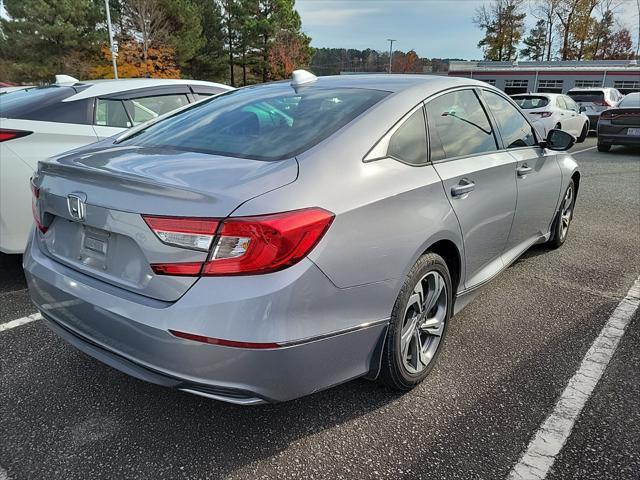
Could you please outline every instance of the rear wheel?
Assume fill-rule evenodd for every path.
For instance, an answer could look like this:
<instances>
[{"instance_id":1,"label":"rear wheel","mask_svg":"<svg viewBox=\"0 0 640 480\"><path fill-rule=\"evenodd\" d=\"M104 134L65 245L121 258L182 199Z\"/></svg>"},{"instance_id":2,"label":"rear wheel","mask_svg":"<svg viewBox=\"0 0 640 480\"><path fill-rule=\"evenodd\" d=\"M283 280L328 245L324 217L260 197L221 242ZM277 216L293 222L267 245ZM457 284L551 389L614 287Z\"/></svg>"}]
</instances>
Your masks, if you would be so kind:
<instances>
[{"instance_id":1,"label":"rear wheel","mask_svg":"<svg viewBox=\"0 0 640 480\"><path fill-rule=\"evenodd\" d=\"M573 180L571 180L568 186L559 210L554 221L552 228L552 235L547 244L550 248L558 248L563 245L567 238L568 232L573 216L576 198L575 191L575 186Z\"/></svg>"},{"instance_id":2,"label":"rear wheel","mask_svg":"<svg viewBox=\"0 0 640 480\"><path fill-rule=\"evenodd\" d=\"M611 148L611 145L599 143L597 145L597 150L600 152L609 152Z\"/></svg>"},{"instance_id":3,"label":"rear wheel","mask_svg":"<svg viewBox=\"0 0 640 480\"><path fill-rule=\"evenodd\" d=\"M582 129L581 133L577 140L577 143L583 143L585 140L588 134L588 122L585 122Z\"/></svg>"},{"instance_id":4,"label":"rear wheel","mask_svg":"<svg viewBox=\"0 0 640 480\"><path fill-rule=\"evenodd\" d=\"M452 291L451 278L446 262L436 253L427 253L420 258L408 274L394 306L383 353L380 381L393 388L404 391L409 390L422 381L433 368L443 343L452 309Z\"/></svg>"}]
</instances>

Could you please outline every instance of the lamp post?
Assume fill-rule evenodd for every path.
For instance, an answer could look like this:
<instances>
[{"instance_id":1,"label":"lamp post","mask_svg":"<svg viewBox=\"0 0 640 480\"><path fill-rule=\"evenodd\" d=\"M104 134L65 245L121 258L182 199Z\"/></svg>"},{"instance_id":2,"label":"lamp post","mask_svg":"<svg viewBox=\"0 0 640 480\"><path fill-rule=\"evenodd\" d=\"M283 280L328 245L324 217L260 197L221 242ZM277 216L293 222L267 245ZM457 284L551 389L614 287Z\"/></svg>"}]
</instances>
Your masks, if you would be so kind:
<instances>
[{"instance_id":1,"label":"lamp post","mask_svg":"<svg viewBox=\"0 0 640 480\"><path fill-rule=\"evenodd\" d=\"M118 45L114 42L113 37L112 25L111 21L109 4L109 0L105 0L105 4L107 20L108 32L109 36L110 50L112 55L112 59L114 74L114 79L118 79L117 65L116 58L118 54Z\"/></svg>"},{"instance_id":2,"label":"lamp post","mask_svg":"<svg viewBox=\"0 0 640 480\"><path fill-rule=\"evenodd\" d=\"M392 71L392 65L393 47L393 43L397 40L393 39L388 39L386 40L390 42L389 55L389 64L388 73L391 73Z\"/></svg>"}]
</instances>

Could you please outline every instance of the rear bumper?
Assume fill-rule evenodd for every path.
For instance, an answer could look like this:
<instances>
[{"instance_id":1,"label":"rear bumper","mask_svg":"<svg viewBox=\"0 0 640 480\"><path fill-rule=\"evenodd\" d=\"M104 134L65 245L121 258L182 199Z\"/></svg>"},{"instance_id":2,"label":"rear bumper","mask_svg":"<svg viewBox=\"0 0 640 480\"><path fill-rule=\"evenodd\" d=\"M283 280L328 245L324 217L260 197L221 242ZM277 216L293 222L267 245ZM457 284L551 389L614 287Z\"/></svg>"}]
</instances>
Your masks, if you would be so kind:
<instances>
[{"instance_id":1,"label":"rear bumper","mask_svg":"<svg viewBox=\"0 0 640 480\"><path fill-rule=\"evenodd\" d=\"M31 297L53 330L82 351L107 364L139 379L234 403L247 404L290 400L366 374L376 367L376 351L386 332L387 320L378 320L337 330L333 322L326 322L327 327L322 334L300 338L292 328L289 338L283 338L278 319L269 315L269 309L276 310L280 302L290 302L292 313L297 311L291 283L303 282L306 290L313 282L317 293L327 287L320 284L317 275L324 277L311 262L297 265L282 272L281 278L263 278L272 287L269 303L263 304L246 300L232 303L216 298L216 291L209 291L207 296L195 286L177 302L168 304L138 296L95 280L52 260L41 252L35 241L28 246L24 259L25 272ZM178 338L169 333L169 329L238 341L272 340L286 345L280 348L250 349L212 345ZM237 331L242 325L253 330L243 338L228 338L229 324ZM275 339L268 336L274 332L279 332Z\"/></svg>"},{"instance_id":2,"label":"rear bumper","mask_svg":"<svg viewBox=\"0 0 640 480\"><path fill-rule=\"evenodd\" d=\"M605 124L601 123L598 127L598 143L612 145L640 145L640 136L627 135L627 128L640 128L639 126L630 126L612 125L608 122Z\"/></svg>"}]
</instances>

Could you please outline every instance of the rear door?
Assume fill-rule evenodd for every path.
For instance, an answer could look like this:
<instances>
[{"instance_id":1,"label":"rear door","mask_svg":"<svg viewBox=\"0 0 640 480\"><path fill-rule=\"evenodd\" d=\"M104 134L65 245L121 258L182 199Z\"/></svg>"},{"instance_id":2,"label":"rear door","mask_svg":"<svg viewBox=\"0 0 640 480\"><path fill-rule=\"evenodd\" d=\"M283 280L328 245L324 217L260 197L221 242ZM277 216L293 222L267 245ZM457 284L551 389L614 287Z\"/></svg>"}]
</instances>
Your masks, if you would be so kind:
<instances>
[{"instance_id":1,"label":"rear door","mask_svg":"<svg viewBox=\"0 0 640 480\"><path fill-rule=\"evenodd\" d=\"M431 161L442 180L445 191L458 219L463 234L466 271L465 286L471 288L489 279L503 267L501 256L508 238L516 207L515 158L505 151L499 151L496 133L478 96L478 92L473 89L462 89L444 93L427 101L426 106L429 130Z\"/></svg>"},{"instance_id":2,"label":"rear door","mask_svg":"<svg viewBox=\"0 0 640 480\"><path fill-rule=\"evenodd\" d=\"M548 232L556 209L561 186L561 173L555 154L539 147L535 131L524 116L507 98L493 91L482 89L482 96L485 101L499 131L503 146L516 162L515 179L517 187L517 208L504 253L505 263L510 263L522 252Z\"/></svg>"}]
</instances>

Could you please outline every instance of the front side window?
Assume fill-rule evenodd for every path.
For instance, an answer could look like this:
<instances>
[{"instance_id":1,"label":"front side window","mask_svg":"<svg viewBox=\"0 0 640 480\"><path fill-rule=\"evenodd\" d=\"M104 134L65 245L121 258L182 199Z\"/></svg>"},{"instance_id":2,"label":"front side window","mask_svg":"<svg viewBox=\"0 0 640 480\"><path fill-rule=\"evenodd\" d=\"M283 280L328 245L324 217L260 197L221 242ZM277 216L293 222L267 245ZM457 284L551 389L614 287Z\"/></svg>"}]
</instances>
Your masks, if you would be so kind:
<instances>
[{"instance_id":1,"label":"front side window","mask_svg":"<svg viewBox=\"0 0 640 480\"><path fill-rule=\"evenodd\" d=\"M168 113L189 103L187 96L183 94L176 94L174 95L166 95L138 98L125 100L124 103L133 125L135 126L158 117L159 116Z\"/></svg>"},{"instance_id":2,"label":"front side window","mask_svg":"<svg viewBox=\"0 0 640 480\"><path fill-rule=\"evenodd\" d=\"M533 129L522 114L509 102L498 94L484 90L483 96L496 121L499 130L506 148L518 148L522 147L533 146L537 143Z\"/></svg>"},{"instance_id":3,"label":"front side window","mask_svg":"<svg viewBox=\"0 0 640 480\"><path fill-rule=\"evenodd\" d=\"M409 117L393 134L390 140L387 153L389 156L412 165L421 165L427 163L427 139L425 119L423 110L420 108Z\"/></svg>"},{"instance_id":4,"label":"front side window","mask_svg":"<svg viewBox=\"0 0 640 480\"><path fill-rule=\"evenodd\" d=\"M485 111L475 93L471 90L461 90L442 95L428 102L426 107L428 119L432 161L493 151L497 149L493 132Z\"/></svg>"},{"instance_id":5,"label":"front side window","mask_svg":"<svg viewBox=\"0 0 640 480\"><path fill-rule=\"evenodd\" d=\"M280 83L246 88L229 92L192 106L143 129L119 143L131 145L163 147L221 155L262 160L278 160L292 157L314 146L353 120L388 95L388 91L354 88L338 88L304 87L297 90L288 85Z\"/></svg>"}]
</instances>

